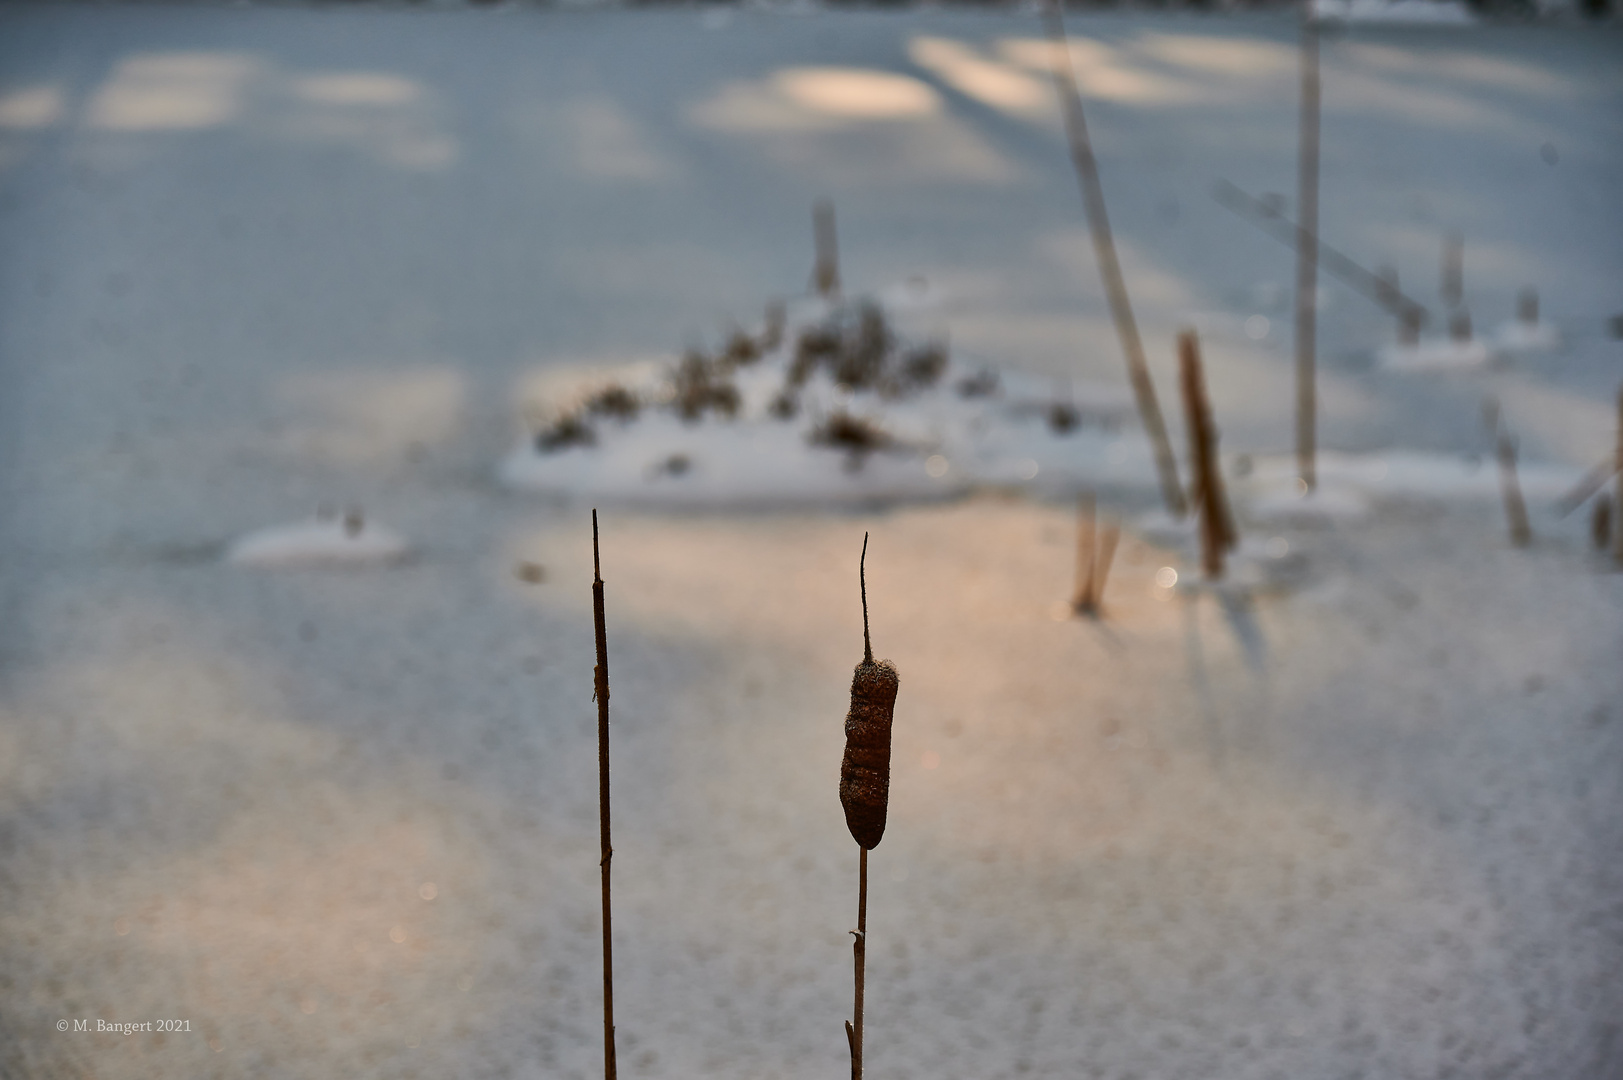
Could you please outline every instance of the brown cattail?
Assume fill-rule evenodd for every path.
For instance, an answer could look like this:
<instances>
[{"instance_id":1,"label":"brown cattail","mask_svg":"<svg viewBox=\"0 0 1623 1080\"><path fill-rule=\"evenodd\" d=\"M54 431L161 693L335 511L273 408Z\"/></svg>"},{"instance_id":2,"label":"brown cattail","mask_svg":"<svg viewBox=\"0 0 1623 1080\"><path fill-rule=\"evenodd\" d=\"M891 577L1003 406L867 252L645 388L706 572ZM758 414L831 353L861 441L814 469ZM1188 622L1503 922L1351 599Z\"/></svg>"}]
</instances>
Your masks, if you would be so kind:
<instances>
[{"instance_id":1,"label":"brown cattail","mask_svg":"<svg viewBox=\"0 0 1623 1080\"><path fill-rule=\"evenodd\" d=\"M869 634L865 587L865 553L868 539L865 533L863 556L859 566L864 614L864 658L854 671L850 708L845 722L846 744L841 769L840 796L850 833L862 849L876 848L884 832L888 799L893 709L899 686L898 672L889 661L874 661Z\"/></svg>"}]
</instances>

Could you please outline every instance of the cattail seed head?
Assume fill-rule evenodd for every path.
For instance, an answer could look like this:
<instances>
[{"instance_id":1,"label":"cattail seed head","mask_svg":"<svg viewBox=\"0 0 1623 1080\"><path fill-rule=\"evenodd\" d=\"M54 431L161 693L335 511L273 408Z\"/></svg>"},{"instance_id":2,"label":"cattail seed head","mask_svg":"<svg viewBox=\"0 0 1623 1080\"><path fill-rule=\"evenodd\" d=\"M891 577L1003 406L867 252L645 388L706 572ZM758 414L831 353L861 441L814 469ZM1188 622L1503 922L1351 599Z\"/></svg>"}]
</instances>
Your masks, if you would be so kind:
<instances>
[{"instance_id":1,"label":"cattail seed head","mask_svg":"<svg viewBox=\"0 0 1623 1080\"><path fill-rule=\"evenodd\" d=\"M841 770L840 795L849 830L860 847L867 849L876 848L884 832L888 800L893 712L899 685L898 673L890 662L866 659L854 669L850 708L845 722L846 744Z\"/></svg>"}]
</instances>

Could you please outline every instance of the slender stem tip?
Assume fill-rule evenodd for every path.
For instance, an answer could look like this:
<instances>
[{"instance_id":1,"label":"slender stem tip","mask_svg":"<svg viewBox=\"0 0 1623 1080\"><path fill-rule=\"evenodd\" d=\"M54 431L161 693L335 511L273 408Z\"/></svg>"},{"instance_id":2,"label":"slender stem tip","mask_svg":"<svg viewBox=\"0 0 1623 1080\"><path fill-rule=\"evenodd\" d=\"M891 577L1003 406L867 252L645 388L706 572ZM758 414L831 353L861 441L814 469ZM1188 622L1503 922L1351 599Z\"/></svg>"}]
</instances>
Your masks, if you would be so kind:
<instances>
[{"instance_id":1,"label":"slender stem tip","mask_svg":"<svg viewBox=\"0 0 1623 1080\"><path fill-rule=\"evenodd\" d=\"M592 512L594 568L594 583L602 582L600 570L598 526L597 511L595 507Z\"/></svg>"},{"instance_id":2,"label":"slender stem tip","mask_svg":"<svg viewBox=\"0 0 1623 1080\"><path fill-rule=\"evenodd\" d=\"M873 663L866 596L865 581L865 557L869 534L865 531L862 556L859 562L859 579L861 590L864 624L864 663L869 664Z\"/></svg>"}]
</instances>

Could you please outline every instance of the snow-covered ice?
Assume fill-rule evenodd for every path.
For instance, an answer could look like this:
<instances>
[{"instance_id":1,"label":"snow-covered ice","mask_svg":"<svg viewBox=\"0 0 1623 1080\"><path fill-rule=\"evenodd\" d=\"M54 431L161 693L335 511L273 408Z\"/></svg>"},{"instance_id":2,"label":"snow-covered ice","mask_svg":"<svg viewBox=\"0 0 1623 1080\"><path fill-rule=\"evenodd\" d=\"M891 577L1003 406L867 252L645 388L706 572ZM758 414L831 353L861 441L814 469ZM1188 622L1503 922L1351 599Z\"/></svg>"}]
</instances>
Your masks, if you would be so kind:
<instances>
[{"instance_id":1,"label":"snow-covered ice","mask_svg":"<svg viewBox=\"0 0 1623 1080\"><path fill-rule=\"evenodd\" d=\"M1035 11L673 7L0 4L0 1076L25 1078L586 1077L602 1074L590 507L599 505L612 680L616 1005L621 1076L812 1079L846 1074L857 861L835 790L848 689L863 637L855 568L865 532L873 646L900 667L889 829L871 858L866 1061L874 1078L1615 1077L1623 896L1623 576L1589 546L1585 515L1551 513L1551 489L1614 452L1620 345L1603 331L1623 280L1617 34L1610 24L1347 25L1324 38L1323 238L1365 267L1387 266L1433 311L1439 237L1467 237L1463 300L1488 328L1536 286L1561 348L1431 377L1372 365L1391 318L1328 277L1319 325L1319 490L1363 499L1361 517L1261 519L1256 505L1293 488L1290 299L1250 285L1291 280L1292 253L1211 199L1220 178L1257 193L1294 193L1298 12L1078 12L1068 20L1115 235L1162 409L1182 452L1174 338L1196 312L1240 545L1220 586L1203 583L1189 527L1141 518L1159 505L1043 67L1049 55ZM560 449L536 497L496 481L520 437L615 382L659 393L688 346L711 352L809 280L811 205L837 204L842 284L882 299L908 342L943 340L967 372L995 367L1006 394L974 404L986 428L953 434L971 399L845 400L909 447L865 456L929 501L834 506L810 490L849 491L844 452L808 447L804 423L602 417L595 449ZM249 572L220 558L220 541L322 503L363 506L421 553L385 573ZM706 453L787 481L793 507L651 501L689 437L688 481ZM1074 618L1078 486L1124 527L1098 621ZM1482 422L1485 395L1520 444L1533 544L1508 544ZM57 1032L65 1017L190 1020L189 1034ZM1056 437L1039 413L1065 393L1120 415ZM756 431L773 468L731 457Z\"/></svg>"}]
</instances>

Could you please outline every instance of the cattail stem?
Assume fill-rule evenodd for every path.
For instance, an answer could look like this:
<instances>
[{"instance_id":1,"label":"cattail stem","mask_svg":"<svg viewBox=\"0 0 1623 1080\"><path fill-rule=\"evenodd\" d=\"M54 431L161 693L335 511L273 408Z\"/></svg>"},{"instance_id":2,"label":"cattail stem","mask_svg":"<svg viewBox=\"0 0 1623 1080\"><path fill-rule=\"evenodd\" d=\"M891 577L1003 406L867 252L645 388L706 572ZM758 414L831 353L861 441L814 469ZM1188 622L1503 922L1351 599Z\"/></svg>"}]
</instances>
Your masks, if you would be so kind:
<instances>
[{"instance_id":1,"label":"cattail stem","mask_svg":"<svg viewBox=\"0 0 1623 1080\"><path fill-rule=\"evenodd\" d=\"M833 202L825 199L815 202L813 210L815 261L813 277L815 290L820 297L837 297L840 291L835 213Z\"/></svg>"},{"instance_id":2,"label":"cattail stem","mask_svg":"<svg viewBox=\"0 0 1623 1080\"><path fill-rule=\"evenodd\" d=\"M594 669L595 697L598 709L600 832L600 864L601 884L605 1069L605 1080L616 1080L617 1070L614 1033L611 913L611 865L609 723L609 682L603 581L601 577L597 514L595 507L592 514L594 567L593 597L597 663Z\"/></svg>"},{"instance_id":3,"label":"cattail stem","mask_svg":"<svg viewBox=\"0 0 1623 1080\"><path fill-rule=\"evenodd\" d=\"M1497 454L1500 470L1501 486L1511 543L1517 547L1527 547L1531 542L1532 536L1526 508L1519 486L1516 469L1516 450L1513 440L1501 433L1497 441Z\"/></svg>"},{"instance_id":4,"label":"cattail stem","mask_svg":"<svg viewBox=\"0 0 1623 1080\"><path fill-rule=\"evenodd\" d=\"M859 887L858 928L852 932L853 938L855 983L854 1024L849 1021L846 1025L849 1045L851 1050L852 1080L861 1080L863 1067L863 1029L865 981L865 950L868 868L869 849L859 847L860 856L859 869Z\"/></svg>"},{"instance_id":5,"label":"cattail stem","mask_svg":"<svg viewBox=\"0 0 1623 1080\"><path fill-rule=\"evenodd\" d=\"M1299 476L1310 492L1316 487L1316 295L1320 105L1319 32L1310 5L1304 5L1301 35L1301 89L1298 193L1299 197L1299 218L1295 324L1296 380L1296 438Z\"/></svg>"},{"instance_id":6,"label":"cattail stem","mask_svg":"<svg viewBox=\"0 0 1623 1080\"><path fill-rule=\"evenodd\" d=\"M1097 163L1092 152L1081 101L1073 73L1059 0L1045 0L1043 7L1046 29L1054 48L1053 77L1062 108L1073 165L1081 188L1085 211L1113 321L1124 352L1129 377L1143 426L1152 443L1162 495L1170 514L1181 519L1187 510L1177 473L1176 464L1152 382L1111 233Z\"/></svg>"}]
</instances>

